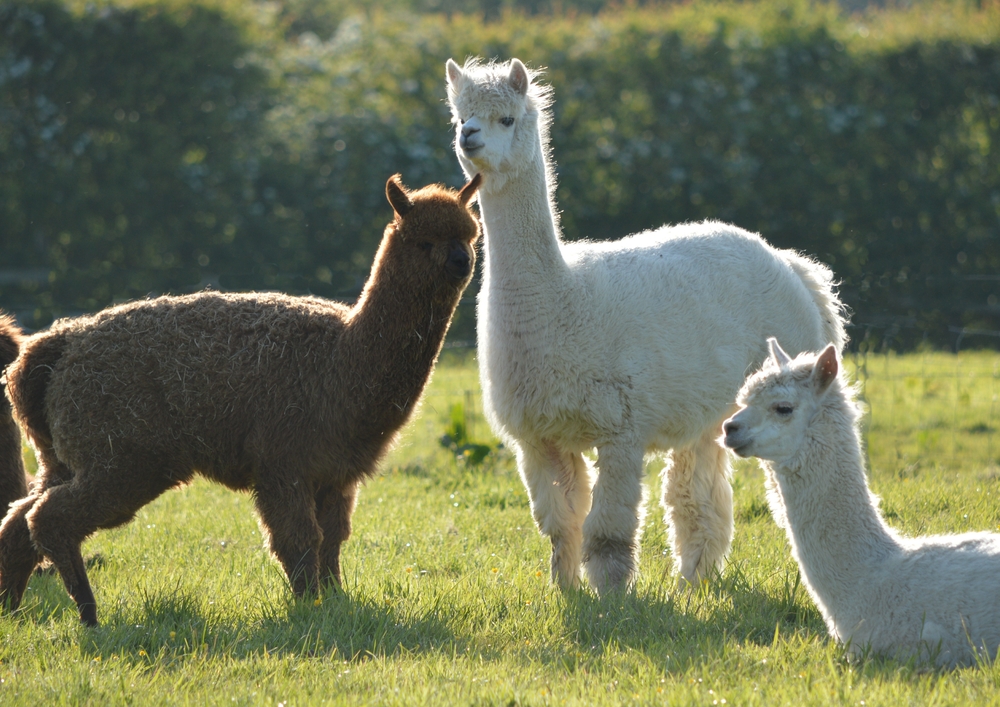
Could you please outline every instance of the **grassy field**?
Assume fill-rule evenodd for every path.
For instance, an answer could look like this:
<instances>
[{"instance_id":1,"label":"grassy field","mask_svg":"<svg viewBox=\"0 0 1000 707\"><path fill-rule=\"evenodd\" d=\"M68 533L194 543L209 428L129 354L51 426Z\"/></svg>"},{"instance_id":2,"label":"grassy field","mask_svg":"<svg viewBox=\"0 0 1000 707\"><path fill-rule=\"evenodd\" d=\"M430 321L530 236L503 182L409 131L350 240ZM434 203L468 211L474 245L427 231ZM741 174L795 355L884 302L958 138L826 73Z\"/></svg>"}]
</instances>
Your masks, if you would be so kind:
<instances>
[{"instance_id":1,"label":"grassy field","mask_svg":"<svg viewBox=\"0 0 1000 707\"><path fill-rule=\"evenodd\" d=\"M587 592L563 594L548 585L548 546L534 528L525 494L509 454L495 447L481 464L471 466L437 442L459 419L470 441L496 445L481 415L475 366L472 356L447 352L422 409L385 465L360 495L353 536L344 549L345 589L315 601L295 602L278 567L263 550L249 499L203 481L165 495L124 528L98 534L84 546L103 626L83 629L58 577L46 573L33 577L22 611L0 618L0 705L154 704L281 705L333 704L522 705L656 704L739 705L818 704L893 705L1000 704L1000 664L943 673L883 660L851 665L828 638L817 611L801 587L784 537L768 515L760 471L752 462L739 462L734 475L737 528L731 560L720 581L691 593L676 589L659 505L659 459L648 463L650 509L643 538L641 578L633 594L602 600ZM854 361L871 408L868 425L871 480L893 525L910 533L997 529L1000 522L996 390L1000 358L993 354L876 356Z\"/></svg>"}]
</instances>

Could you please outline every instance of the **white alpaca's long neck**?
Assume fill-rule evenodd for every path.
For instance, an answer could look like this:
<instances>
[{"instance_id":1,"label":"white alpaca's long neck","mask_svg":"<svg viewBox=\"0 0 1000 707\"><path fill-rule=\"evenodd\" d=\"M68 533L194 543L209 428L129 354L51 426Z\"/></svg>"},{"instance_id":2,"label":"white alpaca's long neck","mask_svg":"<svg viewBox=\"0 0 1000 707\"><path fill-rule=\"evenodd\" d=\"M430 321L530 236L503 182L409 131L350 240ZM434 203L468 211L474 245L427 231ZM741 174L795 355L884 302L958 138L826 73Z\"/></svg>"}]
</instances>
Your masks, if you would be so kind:
<instances>
[{"instance_id":1,"label":"white alpaca's long neck","mask_svg":"<svg viewBox=\"0 0 1000 707\"><path fill-rule=\"evenodd\" d=\"M546 176L546 166L540 145L534 160L523 166L516 175L510 176L493 190L488 179L479 195L479 201L485 235L485 258L484 269L488 286L492 290L535 295L564 290L569 274L562 252Z\"/></svg>"},{"instance_id":2,"label":"white alpaca's long neck","mask_svg":"<svg viewBox=\"0 0 1000 707\"><path fill-rule=\"evenodd\" d=\"M785 509L788 534L796 557L808 583L835 617L839 614L838 607L850 606L850 598L872 574L871 570L900 549L896 534L884 523L866 483L860 442L851 416L834 407L821 410L807 431L809 437L793 468L780 468L774 463L776 481Z\"/></svg>"}]
</instances>

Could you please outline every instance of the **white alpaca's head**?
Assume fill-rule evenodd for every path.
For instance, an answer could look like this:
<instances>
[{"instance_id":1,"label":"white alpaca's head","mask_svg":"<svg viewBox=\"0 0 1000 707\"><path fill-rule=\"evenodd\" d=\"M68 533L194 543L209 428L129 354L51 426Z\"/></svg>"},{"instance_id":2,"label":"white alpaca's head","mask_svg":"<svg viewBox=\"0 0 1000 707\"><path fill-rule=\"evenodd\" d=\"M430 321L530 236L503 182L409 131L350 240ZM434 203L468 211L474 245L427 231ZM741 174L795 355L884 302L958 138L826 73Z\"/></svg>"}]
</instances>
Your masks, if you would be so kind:
<instances>
[{"instance_id":1,"label":"white alpaca's head","mask_svg":"<svg viewBox=\"0 0 1000 707\"><path fill-rule=\"evenodd\" d=\"M446 65L448 96L456 132L455 151L464 170L470 176L480 172L484 176L483 190L497 191L526 166L544 162L543 150L547 149L547 137L551 88L535 84L536 74L516 58L505 64L490 63L485 65L474 59L468 59L462 68L450 58Z\"/></svg>"},{"instance_id":2,"label":"white alpaca's head","mask_svg":"<svg viewBox=\"0 0 1000 707\"><path fill-rule=\"evenodd\" d=\"M737 401L742 408L723 424L724 444L741 457L756 457L774 462L779 466L795 466L793 462L808 437L807 430L831 388L841 388L838 376L840 368L835 347L832 343L819 354L804 353L792 360L781 348L775 338L769 338L770 353L761 370L748 378L739 394Z\"/></svg>"}]
</instances>

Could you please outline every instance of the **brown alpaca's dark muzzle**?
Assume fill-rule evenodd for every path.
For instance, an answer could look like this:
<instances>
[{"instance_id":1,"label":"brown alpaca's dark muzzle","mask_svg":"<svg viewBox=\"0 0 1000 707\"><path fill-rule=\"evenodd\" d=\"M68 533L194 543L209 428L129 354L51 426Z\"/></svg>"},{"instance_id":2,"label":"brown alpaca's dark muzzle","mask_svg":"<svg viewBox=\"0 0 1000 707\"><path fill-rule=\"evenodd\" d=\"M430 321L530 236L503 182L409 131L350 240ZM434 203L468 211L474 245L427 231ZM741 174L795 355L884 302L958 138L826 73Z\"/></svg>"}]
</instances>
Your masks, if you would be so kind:
<instances>
[{"instance_id":1,"label":"brown alpaca's dark muzzle","mask_svg":"<svg viewBox=\"0 0 1000 707\"><path fill-rule=\"evenodd\" d=\"M472 266L472 260L467 250L461 244L453 243L450 248L445 265L445 269L448 275L458 280L463 280L470 274Z\"/></svg>"}]
</instances>

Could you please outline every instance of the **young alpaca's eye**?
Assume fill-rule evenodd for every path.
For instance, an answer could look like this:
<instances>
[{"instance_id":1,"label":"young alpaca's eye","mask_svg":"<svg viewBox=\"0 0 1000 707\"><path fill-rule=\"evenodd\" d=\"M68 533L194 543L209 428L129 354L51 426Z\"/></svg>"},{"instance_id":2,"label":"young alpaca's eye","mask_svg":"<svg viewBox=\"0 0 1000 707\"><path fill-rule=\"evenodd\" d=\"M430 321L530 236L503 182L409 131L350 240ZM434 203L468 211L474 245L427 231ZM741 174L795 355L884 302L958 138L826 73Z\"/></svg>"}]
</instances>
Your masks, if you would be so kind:
<instances>
[{"instance_id":1,"label":"young alpaca's eye","mask_svg":"<svg viewBox=\"0 0 1000 707\"><path fill-rule=\"evenodd\" d=\"M512 126L514 123L514 117L508 116L501 118L500 122L503 126L508 127Z\"/></svg>"},{"instance_id":2,"label":"young alpaca's eye","mask_svg":"<svg viewBox=\"0 0 1000 707\"><path fill-rule=\"evenodd\" d=\"M780 403L775 405L773 409L778 415L782 416L786 416L790 415L795 411L792 405L785 403Z\"/></svg>"}]
</instances>

